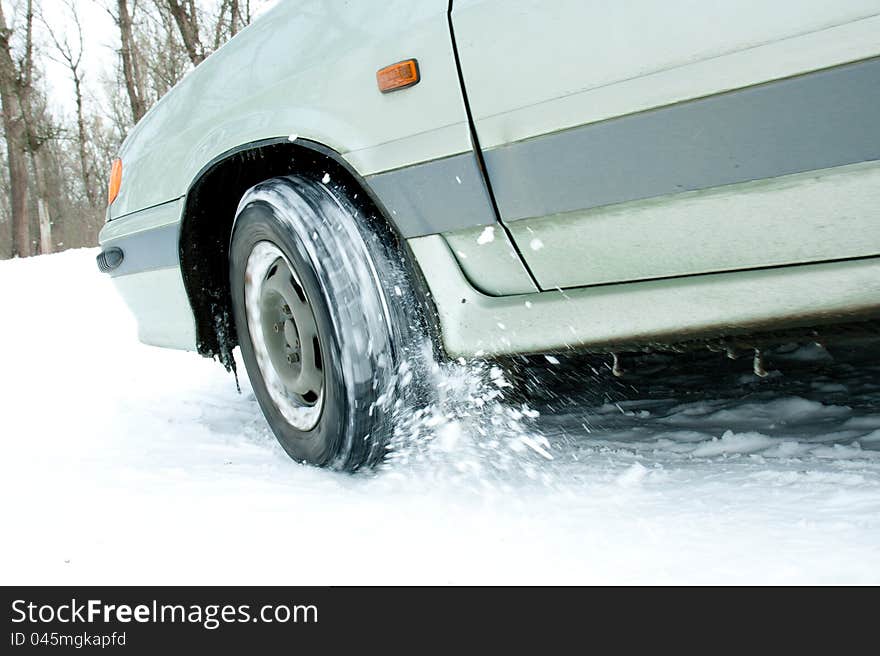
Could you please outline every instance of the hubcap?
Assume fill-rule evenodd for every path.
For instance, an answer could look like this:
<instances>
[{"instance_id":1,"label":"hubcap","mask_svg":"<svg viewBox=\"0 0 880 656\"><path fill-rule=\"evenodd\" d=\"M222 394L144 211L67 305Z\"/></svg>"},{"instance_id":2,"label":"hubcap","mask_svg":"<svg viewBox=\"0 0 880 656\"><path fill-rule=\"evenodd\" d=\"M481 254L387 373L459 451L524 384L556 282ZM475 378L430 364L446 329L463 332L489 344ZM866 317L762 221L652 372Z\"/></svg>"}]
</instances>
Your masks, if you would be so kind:
<instances>
[{"instance_id":1,"label":"hubcap","mask_svg":"<svg viewBox=\"0 0 880 656\"><path fill-rule=\"evenodd\" d=\"M303 431L311 430L317 423L322 410L324 393L324 362L317 326L312 306L303 286L284 254L271 242L257 242L248 259L245 276L245 302L248 325L256 359L270 396L291 426Z\"/></svg>"}]
</instances>

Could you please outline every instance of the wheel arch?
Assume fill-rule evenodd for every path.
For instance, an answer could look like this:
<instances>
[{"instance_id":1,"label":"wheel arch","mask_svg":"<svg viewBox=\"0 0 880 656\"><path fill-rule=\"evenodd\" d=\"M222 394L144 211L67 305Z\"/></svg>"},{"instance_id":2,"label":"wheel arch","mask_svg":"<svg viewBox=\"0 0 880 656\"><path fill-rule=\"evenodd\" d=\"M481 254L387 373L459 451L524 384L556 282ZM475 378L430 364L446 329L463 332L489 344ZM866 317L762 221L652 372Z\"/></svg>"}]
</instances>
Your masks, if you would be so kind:
<instances>
[{"instance_id":1,"label":"wheel arch","mask_svg":"<svg viewBox=\"0 0 880 656\"><path fill-rule=\"evenodd\" d=\"M397 242L410 267L418 297L422 300L429 326L437 327L436 312L428 298L427 287L414 258L387 212L364 179L335 151L317 142L305 139L274 138L248 143L220 155L202 169L187 191L182 215L179 246L180 266L186 292L194 315L198 352L205 357L217 358L229 371L234 369L232 351L238 342L231 306L229 279L229 245L238 203L248 189L267 179L292 174L321 178L328 173L334 186L362 209L365 215L376 220L375 226ZM436 347L439 343L437 328L428 328Z\"/></svg>"}]
</instances>

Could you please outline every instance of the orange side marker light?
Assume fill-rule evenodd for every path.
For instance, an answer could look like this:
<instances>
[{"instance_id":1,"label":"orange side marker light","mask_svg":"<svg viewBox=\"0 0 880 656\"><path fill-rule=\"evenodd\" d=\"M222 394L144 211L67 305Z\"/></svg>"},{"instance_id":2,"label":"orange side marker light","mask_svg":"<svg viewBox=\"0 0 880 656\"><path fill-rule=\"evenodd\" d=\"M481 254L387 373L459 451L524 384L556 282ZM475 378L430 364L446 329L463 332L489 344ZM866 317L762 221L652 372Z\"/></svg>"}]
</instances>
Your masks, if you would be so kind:
<instances>
[{"instance_id":1,"label":"orange side marker light","mask_svg":"<svg viewBox=\"0 0 880 656\"><path fill-rule=\"evenodd\" d=\"M412 86L416 84L420 81L420 74L418 64L416 59L409 59L385 67L376 72L376 76L379 89L382 93L387 93Z\"/></svg>"},{"instance_id":2,"label":"orange side marker light","mask_svg":"<svg viewBox=\"0 0 880 656\"><path fill-rule=\"evenodd\" d=\"M108 205L112 204L118 195L120 189L122 177L122 163L121 159L113 160L108 188Z\"/></svg>"}]
</instances>

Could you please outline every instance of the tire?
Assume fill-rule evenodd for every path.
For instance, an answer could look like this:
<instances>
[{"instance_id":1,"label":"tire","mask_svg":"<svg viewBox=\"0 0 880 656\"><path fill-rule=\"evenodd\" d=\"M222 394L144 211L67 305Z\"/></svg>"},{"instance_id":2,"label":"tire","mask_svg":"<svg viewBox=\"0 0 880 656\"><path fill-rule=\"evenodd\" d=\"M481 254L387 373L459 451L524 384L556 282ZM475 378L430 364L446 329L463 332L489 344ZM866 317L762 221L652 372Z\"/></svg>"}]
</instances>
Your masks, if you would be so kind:
<instances>
[{"instance_id":1,"label":"tire","mask_svg":"<svg viewBox=\"0 0 880 656\"><path fill-rule=\"evenodd\" d=\"M305 177L293 176L268 180L247 191L239 204L230 245L230 278L233 312L242 355L257 401L280 444L294 460L350 471L380 463L393 430L396 412L412 400L411 367L417 366L425 330L408 265L395 238L386 225L351 202L343 190Z\"/></svg>"}]
</instances>

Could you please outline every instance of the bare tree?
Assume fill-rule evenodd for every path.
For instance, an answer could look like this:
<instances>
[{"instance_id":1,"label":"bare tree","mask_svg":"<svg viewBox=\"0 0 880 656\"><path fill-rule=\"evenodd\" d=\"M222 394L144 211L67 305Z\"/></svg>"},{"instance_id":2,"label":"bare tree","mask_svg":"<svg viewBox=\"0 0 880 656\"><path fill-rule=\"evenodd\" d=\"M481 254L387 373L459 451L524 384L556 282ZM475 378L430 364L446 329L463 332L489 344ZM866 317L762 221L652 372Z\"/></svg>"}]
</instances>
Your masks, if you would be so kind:
<instances>
[{"instance_id":1,"label":"bare tree","mask_svg":"<svg viewBox=\"0 0 880 656\"><path fill-rule=\"evenodd\" d=\"M49 254L53 252L52 227L52 221L49 208L48 197L48 188L45 180L44 173L46 168L42 150L30 151L30 160L36 194L39 242L39 254Z\"/></svg>"},{"instance_id":2,"label":"bare tree","mask_svg":"<svg viewBox=\"0 0 880 656\"><path fill-rule=\"evenodd\" d=\"M190 59L182 42L173 17L167 11L157 8L153 13L144 12L144 20L139 31L139 40L141 51L148 62L148 76L151 96L151 100L155 102L178 82L192 66Z\"/></svg>"},{"instance_id":3,"label":"bare tree","mask_svg":"<svg viewBox=\"0 0 880 656\"><path fill-rule=\"evenodd\" d=\"M156 100L180 80L192 63L188 50L181 40L181 33L176 19L163 0L152 0L151 4L139 3L135 0L113 0L115 7L106 9L118 27L120 43L121 82L126 93L132 119L124 124L129 127L139 121ZM188 25L188 14L184 11L183 23Z\"/></svg>"},{"instance_id":4,"label":"bare tree","mask_svg":"<svg viewBox=\"0 0 880 656\"><path fill-rule=\"evenodd\" d=\"M197 65L250 22L251 18L250 0L220 0L219 7L213 19L213 30L211 30L209 12L195 0L153 0L160 12L166 12L173 18L192 66ZM202 34L213 32L213 40L204 41Z\"/></svg>"},{"instance_id":5,"label":"bare tree","mask_svg":"<svg viewBox=\"0 0 880 656\"><path fill-rule=\"evenodd\" d=\"M167 10L174 19L191 63L196 66L206 58L207 54L200 38L200 13L195 0L155 0L158 6Z\"/></svg>"},{"instance_id":6,"label":"bare tree","mask_svg":"<svg viewBox=\"0 0 880 656\"><path fill-rule=\"evenodd\" d=\"M241 29L242 25L241 7L240 6L239 0L229 0L230 14L229 37L235 36L236 33ZM215 49L220 45L221 44L216 44Z\"/></svg>"},{"instance_id":7,"label":"bare tree","mask_svg":"<svg viewBox=\"0 0 880 656\"><path fill-rule=\"evenodd\" d=\"M33 72L31 72L31 81L26 95L20 95L23 123L25 127L26 145L25 150L30 167L31 181L30 190L37 209L37 223L35 227L39 236L39 252L44 254L53 252L53 244L51 235L52 221L49 206L50 190L46 182L45 175L47 168L47 148L62 136L63 130L56 123L50 112L46 96L34 83Z\"/></svg>"},{"instance_id":8,"label":"bare tree","mask_svg":"<svg viewBox=\"0 0 880 656\"><path fill-rule=\"evenodd\" d=\"M91 207L97 207L100 202L100 192L96 183L97 174L93 167L93 158L89 156L89 136L87 130L84 106L82 61L83 53L83 33L78 11L71 2L66 2L74 30L75 45L71 45L68 34L59 37L54 29L44 18L42 19L60 61L68 68L74 87L74 98L76 111L77 141L81 177L85 194Z\"/></svg>"},{"instance_id":9,"label":"bare tree","mask_svg":"<svg viewBox=\"0 0 880 656\"><path fill-rule=\"evenodd\" d=\"M250 22L250 4L249 0L245 0L244 4L239 0L222 0L218 10L214 26L214 31L213 50L217 49L228 39L234 36L247 24Z\"/></svg>"},{"instance_id":10,"label":"bare tree","mask_svg":"<svg viewBox=\"0 0 880 656\"><path fill-rule=\"evenodd\" d=\"M222 43L225 30L224 31L225 23L224 18L228 10L231 15L234 11L231 5L236 0L222 0L218 13L217 19L215 23L214 31L213 48L216 50ZM230 18L229 30L232 31L233 22Z\"/></svg>"},{"instance_id":11,"label":"bare tree","mask_svg":"<svg viewBox=\"0 0 880 656\"><path fill-rule=\"evenodd\" d=\"M6 258L12 256L12 251L11 208L10 203L11 199L9 175L0 176L0 259ZM4 139L0 141L0 161L7 161L6 150L6 141Z\"/></svg>"},{"instance_id":12,"label":"bare tree","mask_svg":"<svg viewBox=\"0 0 880 656\"><path fill-rule=\"evenodd\" d=\"M117 13L110 12L119 29L120 39L120 54L122 65L123 77L130 105L133 122L138 122L146 112L148 108L146 103L144 87L144 79L136 49L133 27L133 13L129 8L129 0L116 0Z\"/></svg>"},{"instance_id":13,"label":"bare tree","mask_svg":"<svg viewBox=\"0 0 880 656\"><path fill-rule=\"evenodd\" d=\"M11 204L12 256L26 256L31 254L29 215L28 210L27 132L25 110L32 82L32 26L33 20L32 1L28 0L26 11L24 56L16 62L12 47L13 29L9 27L0 1L0 98L3 108L3 121L6 140L9 169Z\"/></svg>"}]
</instances>

